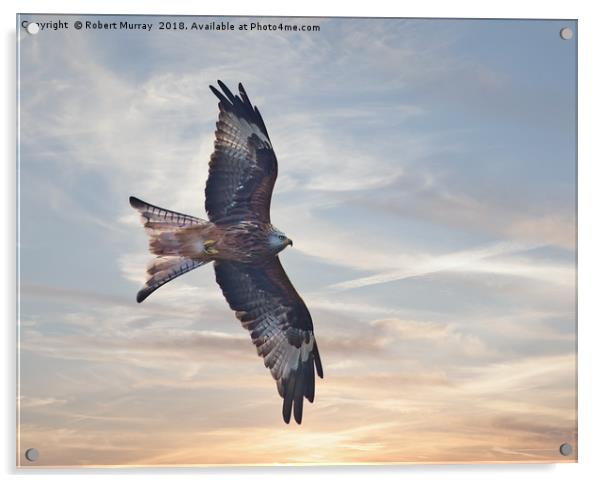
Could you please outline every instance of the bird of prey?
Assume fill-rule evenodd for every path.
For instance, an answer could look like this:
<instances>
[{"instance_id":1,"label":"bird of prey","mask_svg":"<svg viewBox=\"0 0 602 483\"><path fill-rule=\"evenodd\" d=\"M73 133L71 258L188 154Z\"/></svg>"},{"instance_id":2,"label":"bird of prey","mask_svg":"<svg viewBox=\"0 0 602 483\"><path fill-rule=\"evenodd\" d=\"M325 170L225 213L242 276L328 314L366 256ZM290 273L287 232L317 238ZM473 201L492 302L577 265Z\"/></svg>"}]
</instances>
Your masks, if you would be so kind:
<instances>
[{"instance_id":1,"label":"bird of prey","mask_svg":"<svg viewBox=\"0 0 602 483\"><path fill-rule=\"evenodd\" d=\"M148 280L136 296L139 303L161 286L181 275L213 261L217 281L230 307L250 335L258 353L276 381L278 391L283 400L282 416L288 424L292 413L296 422L301 424L304 398L313 403L315 387L315 372L322 379L323 371L309 311L287 276L277 254L294 242L270 223L271 196L277 176L277 160L265 124L257 107L253 107L242 84L238 84L239 94L235 96L222 81L217 81L221 91L210 85L211 90L218 98L219 115L215 135L214 150L209 162L209 174L205 189L205 208L209 221L155 206L130 196L130 203L140 214L149 238L149 251L156 256L147 267Z\"/></svg>"}]
</instances>

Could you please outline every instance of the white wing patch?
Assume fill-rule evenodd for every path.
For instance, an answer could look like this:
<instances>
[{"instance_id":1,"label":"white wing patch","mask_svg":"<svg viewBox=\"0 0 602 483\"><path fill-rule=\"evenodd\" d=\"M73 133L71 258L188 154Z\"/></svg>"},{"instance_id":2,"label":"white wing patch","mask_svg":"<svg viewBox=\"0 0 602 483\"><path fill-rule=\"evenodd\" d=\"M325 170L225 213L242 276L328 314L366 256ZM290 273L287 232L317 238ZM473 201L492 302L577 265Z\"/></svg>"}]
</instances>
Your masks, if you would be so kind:
<instances>
[{"instance_id":1,"label":"white wing patch","mask_svg":"<svg viewBox=\"0 0 602 483\"><path fill-rule=\"evenodd\" d=\"M308 342L303 341L300 347L296 347L290 343L285 333L278 325L277 319L273 317L266 317L266 320L259 326L262 334L256 342L258 355L264 358L264 364L270 371L273 377L278 380L287 378L291 371L295 371L301 363L307 362L314 347L314 336L310 333Z\"/></svg>"},{"instance_id":2,"label":"white wing patch","mask_svg":"<svg viewBox=\"0 0 602 483\"><path fill-rule=\"evenodd\" d=\"M225 131L229 134L233 135L234 140L239 139L248 139L254 134L264 143L271 148L271 143L256 124L247 122L244 118L235 116L232 112L222 111L220 114L220 120L224 122L233 131L231 132Z\"/></svg>"}]
</instances>

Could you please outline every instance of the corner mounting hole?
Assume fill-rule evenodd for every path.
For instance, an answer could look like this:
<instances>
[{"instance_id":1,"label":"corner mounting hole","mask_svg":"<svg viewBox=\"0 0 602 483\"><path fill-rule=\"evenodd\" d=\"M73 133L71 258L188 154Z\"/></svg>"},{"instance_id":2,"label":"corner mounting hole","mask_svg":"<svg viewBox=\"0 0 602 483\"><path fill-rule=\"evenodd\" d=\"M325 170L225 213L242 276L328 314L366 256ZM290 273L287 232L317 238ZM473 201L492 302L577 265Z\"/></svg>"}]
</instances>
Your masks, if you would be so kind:
<instances>
[{"instance_id":1,"label":"corner mounting hole","mask_svg":"<svg viewBox=\"0 0 602 483\"><path fill-rule=\"evenodd\" d=\"M571 445L568 443L564 443L560 445L559 450L560 454L563 456L569 456L571 455L573 450Z\"/></svg>"},{"instance_id":2,"label":"corner mounting hole","mask_svg":"<svg viewBox=\"0 0 602 483\"><path fill-rule=\"evenodd\" d=\"M573 33L572 29L568 27L565 27L561 29L559 33L561 38L564 40L568 40L572 39L573 35Z\"/></svg>"},{"instance_id":3,"label":"corner mounting hole","mask_svg":"<svg viewBox=\"0 0 602 483\"><path fill-rule=\"evenodd\" d=\"M39 25L35 22L30 22L32 23L28 23L26 29L29 34L33 35L37 34L40 30L40 29Z\"/></svg>"},{"instance_id":4,"label":"corner mounting hole","mask_svg":"<svg viewBox=\"0 0 602 483\"><path fill-rule=\"evenodd\" d=\"M39 453L37 449L35 448L30 448L25 451L25 457L28 461L33 462L35 462L39 457Z\"/></svg>"}]
</instances>

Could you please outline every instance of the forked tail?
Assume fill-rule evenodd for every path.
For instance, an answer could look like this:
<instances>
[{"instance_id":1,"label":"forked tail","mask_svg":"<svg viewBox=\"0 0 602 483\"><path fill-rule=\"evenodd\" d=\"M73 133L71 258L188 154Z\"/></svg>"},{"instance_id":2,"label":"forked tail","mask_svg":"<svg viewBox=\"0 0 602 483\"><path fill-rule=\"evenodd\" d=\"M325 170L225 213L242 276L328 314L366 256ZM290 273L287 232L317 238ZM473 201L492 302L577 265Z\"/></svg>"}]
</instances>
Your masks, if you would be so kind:
<instances>
[{"instance_id":1,"label":"forked tail","mask_svg":"<svg viewBox=\"0 0 602 483\"><path fill-rule=\"evenodd\" d=\"M188 272L210 261L210 247L206 257L202 257L204 248L202 238L182 236L184 232L192 227L208 225L211 223L202 219L168 210L152 205L132 196L129 200L132 207L141 214L143 224L149 236L149 250L156 256L147 267L148 278L143 288L138 292L136 300L140 303L161 286L183 274Z\"/></svg>"}]
</instances>

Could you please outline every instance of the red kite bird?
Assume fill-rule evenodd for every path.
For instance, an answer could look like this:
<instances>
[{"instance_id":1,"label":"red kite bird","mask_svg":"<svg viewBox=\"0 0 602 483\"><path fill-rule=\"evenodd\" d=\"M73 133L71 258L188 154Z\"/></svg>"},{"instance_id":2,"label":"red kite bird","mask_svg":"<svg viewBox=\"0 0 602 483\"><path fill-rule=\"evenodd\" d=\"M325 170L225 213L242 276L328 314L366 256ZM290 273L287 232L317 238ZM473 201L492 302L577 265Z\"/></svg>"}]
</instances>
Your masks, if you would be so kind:
<instances>
[{"instance_id":1,"label":"red kite bird","mask_svg":"<svg viewBox=\"0 0 602 483\"><path fill-rule=\"evenodd\" d=\"M260 356L276 381L278 391L283 400L282 414L285 422L289 423L292 411L297 424L302 422L303 398L314 401L315 379L314 371L322 378L323 372L310 314L305 304L289 280L279 260L278 253L294 242L270 223L270 202L277 175L277 160L265 125L257 107L253 107L243 87L239 83L239 95L234 96L225 84L218 80L222 93L211 85L210 90L219 98L219 115L213 152L209 164L210 168L205 190L205 207L209 221L154 206L130 196L130 205L141 213L144 226L150 238L149 249L156 257L149 266L147 284L137 293L137 301L142 302L159 287L185 273L213 261L216 279L230 307L250 334Z\"/></svg>"}]
</instances>

